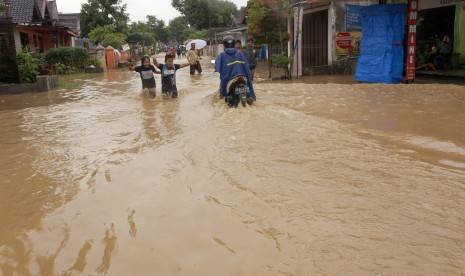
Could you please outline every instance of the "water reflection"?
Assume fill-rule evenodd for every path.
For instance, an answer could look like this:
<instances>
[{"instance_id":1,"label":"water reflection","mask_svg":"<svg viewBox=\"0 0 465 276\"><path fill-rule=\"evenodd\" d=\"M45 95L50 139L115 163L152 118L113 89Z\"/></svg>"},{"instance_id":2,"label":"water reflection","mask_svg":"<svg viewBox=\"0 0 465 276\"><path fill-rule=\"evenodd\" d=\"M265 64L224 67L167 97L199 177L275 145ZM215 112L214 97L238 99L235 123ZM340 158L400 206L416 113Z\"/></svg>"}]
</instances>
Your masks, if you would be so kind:
<instances>
[{"instance_id":1,"label":"water reflection","mask_svg":"<svg viewBox=\"0 0 465 276\"><path fill-rule=\"evenodd\" d=\"M74 270L75 271L79 273L82 273L86 267L87 263L86 259L89 252L92 248L92 241L90 240L86 240L83 245L79 251L76 261L72 267L67 271L68 273L69 274L65 273L65 275L73 275Z\"/></svg>"}]
</instances>

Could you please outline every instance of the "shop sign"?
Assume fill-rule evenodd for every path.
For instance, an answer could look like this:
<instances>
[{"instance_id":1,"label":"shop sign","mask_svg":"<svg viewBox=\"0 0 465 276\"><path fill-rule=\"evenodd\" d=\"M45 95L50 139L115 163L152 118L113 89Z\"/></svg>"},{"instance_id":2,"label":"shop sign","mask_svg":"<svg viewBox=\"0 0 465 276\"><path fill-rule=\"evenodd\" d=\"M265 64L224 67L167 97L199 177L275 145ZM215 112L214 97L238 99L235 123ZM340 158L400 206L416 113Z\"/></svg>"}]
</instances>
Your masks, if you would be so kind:
<instances>
[{"instance_id":1,"label":"shop sign","mask_svg":"<svg viewBox=\"0 0 465 276\"><path fill-rule=\"evenodd\" d=\"M361 8L365 7L363 6L362 6L346 4L346 30L349 31L361 31L362 29L361 16Z\"/></svg>"},{"instance_id":2,"label":"shop sign","mask_svg":"<svg viewBox=\"0 0 465 276\"><path fill-rule=\"evenodd\" d=\"M420 1L419 0L418 9L421 10L435 8L460 4L465 4L465 0L431 0L427 1L424 0Z\"/></svg>"},{"instance_id":3,"label":"shop sign","mask_svg":"<svg viewBox=\"0 0 465 276\"><path fill-rule=\"evenodd\" d=\"M407 42L406 65L406 80L413 82L415 78L415 65L416 43L416 32L418 13L418 0L409 0L408 8L407 33Z\"/></svg>"},{"instance_id":4,"label":"shop sign","mask_svg":"<svg viewBox=\"0 0 465 276\"><path fill-rule=\"evenodd\" d=\"M360 54L361 41L362 33L360 32L337 32L335 37L336 43L336 54L339 55Z\"/></svg>"}]
</instances>

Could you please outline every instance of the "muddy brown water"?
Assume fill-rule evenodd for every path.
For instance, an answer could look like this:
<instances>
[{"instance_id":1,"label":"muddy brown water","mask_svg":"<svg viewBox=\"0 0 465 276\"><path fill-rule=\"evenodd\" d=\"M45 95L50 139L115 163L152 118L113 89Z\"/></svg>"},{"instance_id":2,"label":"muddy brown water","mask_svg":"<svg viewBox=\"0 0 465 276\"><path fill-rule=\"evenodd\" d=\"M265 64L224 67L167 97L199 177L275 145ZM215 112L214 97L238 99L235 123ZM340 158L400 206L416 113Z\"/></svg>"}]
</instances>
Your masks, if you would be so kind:
<instances>
[{"instance_id":1,"label":"muddy brown water","mask_svg":"<svg viewBox=\"0 0 465 276\"><path fill-rule=\"evenodd\" d=\"M355 84L350 77L335 76L309 77L292 82L266 81L259 75L255 84L258 100L252 108L228 109L217 96L218 76L205 59L203 75L189 76L188 68L181 69L177 75L180 98L175 100L149 99L140 94L140 80L135 73L121 70L94 76L74 76L65 78L67 82L81 84L80 88L35 94L0 95L0 275L465 275L465 86L446 84L387 85L379 84Z\"/></svg>"}]
</instances>

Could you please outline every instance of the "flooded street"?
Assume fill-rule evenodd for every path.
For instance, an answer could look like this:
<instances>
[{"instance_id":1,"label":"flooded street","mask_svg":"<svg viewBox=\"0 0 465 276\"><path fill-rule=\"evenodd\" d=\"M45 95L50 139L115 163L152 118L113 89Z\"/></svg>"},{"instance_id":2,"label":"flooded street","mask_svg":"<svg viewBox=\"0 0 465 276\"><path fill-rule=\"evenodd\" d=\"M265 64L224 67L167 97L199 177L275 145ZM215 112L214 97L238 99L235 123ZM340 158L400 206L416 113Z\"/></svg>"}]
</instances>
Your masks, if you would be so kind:
<instances>
[{"instance_id":1,"label":"flooded street","mask_svg":"<svg viewBox=\"0 0 465 276\"><path fill-rule=\"evenodd\" d=\"M190 76L188 67L177 71L178 99L148 99L140 93L141 82L138 74L122 69L103 74L61 77L80 88L33 94L0 95L0 275L420 275L465 275L465 86L446 84L385 85L381 84L354 84L351 76L314 76L291 82L256 80L255 87L258 100L252 108L229 109L217 96L218 76L204 56L202 75ZM157 95L161 92L160 75L157 75Z\"/></svg>"}]
</instances>

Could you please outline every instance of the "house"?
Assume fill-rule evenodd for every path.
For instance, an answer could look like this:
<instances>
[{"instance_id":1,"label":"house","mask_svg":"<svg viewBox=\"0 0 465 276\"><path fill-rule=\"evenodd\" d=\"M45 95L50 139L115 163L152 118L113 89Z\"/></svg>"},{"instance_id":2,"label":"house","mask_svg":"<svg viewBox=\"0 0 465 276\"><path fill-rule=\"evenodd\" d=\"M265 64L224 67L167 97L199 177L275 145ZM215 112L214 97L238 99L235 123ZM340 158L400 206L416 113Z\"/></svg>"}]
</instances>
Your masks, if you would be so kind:
<instances>
[{"instance_id":1,"label":"house","mask_svg":"<svg viewBox=\"0 0 465 276\"><path fill-rule=\"evenodd\" d=\"M74 41L74 45L78 47L82 47L86 49L91 53L95 53L97 45L94 45L90 39L88 38L83 38L81 37L80 20L80 14L78 13L59 13L58 16L60 26L68 27L69 28L76 33L78 37L76 37Z\"/></svg>"},{"instance_id":2,"label":"house","mask_svg":"<svg viewBox=\"0 0 465 276\"><path fill-rule=\"evenodd\" d=\"M452 64L454 68L460 66L457 64L465 64L465 10L463 6L465 0L449 1L411 0L406 1L386 0L341 0L337 1L315 0L308 0L304 1L294 0L295 11L294 16L289 22L289 32L294 34L288 45L294 49L293 75L296 76L326 73L329 66L341 57L337 52L337 46L336 37L338 33L360 31L351 24L357 21L357 13L353 14L349 10L349 6L358 7L383 4L407 3L419 9L414 15L420 19L412 25L404 26L406 30L414 30L413 45L409 45L409 51L405 55L413 52L412 57L415 61L415 53L419 53L425 49L432 46L431 37L441 37L445 35L450 36L453 44Z\"/></svg>"},{"instance_id":3,"label":"house","mask_svg":"<svg viewBox=\"0 0 465 276\"><path fill-rule=\"evenodd\" d=\"M32 51L47 51L53 48L65 46L74 46L74 39L78 34L76 31L60 23L58 13L56 2L51 0L0 0L4 2L10 2L8 14L11 16L11 21L14 27L14 38L16 54L23 50ZM7 16L6 11L3 16Z\"/></svg>"},{"instance_id":4,"label":"house","mask_svg":"<svg viewBox=\"0 0 465 276\"><path fill-rule=\"evenodd\" d=\"M56 3L55 1L39 0L0 0L0 83L19 83L20 79L16 59L16 55L24 50L31 51L47 51L53 48L64 46L74 46L74 39L78 34L67 26L60 25Z\"/></svg>"},{"instance_id":5,"label":"house","mask_svg":"<svg viewBox=\"0 0 465 276\"><path fill-rule=\"evenodd\" d=\"M243 8L239 15L231 15L231 19L230 24L228 28L224 29L220 32L216 33L215 36L219 39L221 44L221 42L222 38L227 35L231 35L234 39L239 40L241 40L242 44L242 45L246 45L248 37L247 30L247 25L245 19L246 10L244 9Z\"/></svg>"},{"instance_id":6,"label":"house","mask_svg":"<svg viewBox=\"0 0 465 276\"><path fill-rule=\"evenodd\" d=\"M293 75L297 76L329 73L330 65L337 60L338 56L336 52L336 44L335 37L337 32L346 32L346 4L350 4L366 6L372 4L377 4L379 0L365 1L335 1L309 0L307 1L296 1L293 22L289 22L290 24L289 32L293 34L293 38L289 42L294 49Z\"/></svg>"}]
</instances>

